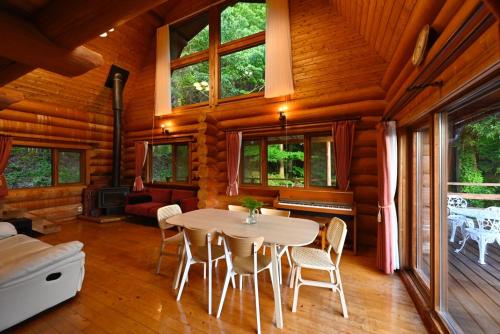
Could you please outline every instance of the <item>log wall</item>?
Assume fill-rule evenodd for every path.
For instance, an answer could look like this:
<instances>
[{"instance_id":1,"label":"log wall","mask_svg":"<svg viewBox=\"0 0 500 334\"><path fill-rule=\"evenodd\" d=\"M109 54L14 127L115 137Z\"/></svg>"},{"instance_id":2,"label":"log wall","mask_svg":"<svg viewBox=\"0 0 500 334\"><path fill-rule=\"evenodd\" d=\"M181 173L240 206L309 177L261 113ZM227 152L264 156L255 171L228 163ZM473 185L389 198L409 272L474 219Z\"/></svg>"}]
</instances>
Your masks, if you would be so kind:
<instances>
[{"instance_id":1,"label":"log wall","mask_svg":"<svg viewBox=\"0 0 500 334\"><path fill-rule=\"evenodd\" d=\"M352 184L358 206L358 219L359 243L374 245L376 236L377 190L375 126L386 107L384 90L379 85L388 64L370 46L360 34L354 30L344 17L338 15L335 9L328 1L292 0L290 6L295 93L287 102L289 109L286 116L290 122L313 121L319 124L328 124L332 119L340 117L362 117L358 124L358 131L356 135L352 174ZM126 141L122 165L127 166L124 182L133 183L133 143L137 140L159 141L166 139L161 134L160 124L166 124L172 136L190 135L195 138L191 164L199 191L200 207L225 207L228 203L238 201L240 197L228 198L225 194L227 186L225 130L242 127L278 124L277 110L283 103L282 99L267 99L257 96L179 110L167 117L155 118L153 114L154 106L155 43L154 36L148 54L140 70L125 117ZM270 204L277 192L263 187L256 189L242 189L243 194L247 193Z\"/></svg>"},{"instance_id":2,"label":"log wall","mask_svg":"<svg viewBox=\"0 0 500 334\"><path fill-rule=\"evenodd\" d=\"M111 105L112 97L111 90L103 86L111 64L115 64L130 71L130 76L125 88L125 109L128 106L136 77L148 51L154 30L149 15L144 15L118 27L106 38L97 38L84 45L104 56L104 65L81 76L69 78L38 69L10 83L5 88L22 94L24 99L8 106L0 112L0 134L14 136L14 144L37 145L52 147L84 149L87 153L87 171L86 182L93 184L104 184L109 182L111 174L113 121ZM65 211L69 217L76 215L82 200L81 193L85 185L63 186L35 189L26 189L10 190L5 202L13 207L46 212L51 212L46 208L51 208L53 212Z\"/></svg>"}]
</instances>

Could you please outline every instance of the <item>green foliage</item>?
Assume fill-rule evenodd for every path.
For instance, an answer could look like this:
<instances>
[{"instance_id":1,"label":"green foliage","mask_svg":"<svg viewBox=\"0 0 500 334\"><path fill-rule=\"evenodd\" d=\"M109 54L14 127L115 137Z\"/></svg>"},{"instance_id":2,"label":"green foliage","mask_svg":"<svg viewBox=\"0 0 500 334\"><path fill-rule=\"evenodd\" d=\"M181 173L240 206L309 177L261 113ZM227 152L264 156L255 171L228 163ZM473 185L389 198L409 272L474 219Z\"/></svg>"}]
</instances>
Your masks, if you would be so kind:
<instances>
[{"instance_id":1,"label":"green foliage","mask_svg":"<svg viewBox=\"0 0 500 334\"><path fill-rule=\"evenodd\" d=\"M263 206L263 202L255 200L254 198L250 197L245 197L242 201L242 205L247 208L251 211L255 210L253 209L258 209L262 207Z\"/></svg>"},{"instance_id":2,"label":"green foliage","mask_svg":"<svg viewBox=\"0 0 500 334\"><path fill-rule=\"evenodd\" d=\"M246 94L264 90L265 47L261 45L221 57L221 98ZM171 78L171 94L172 106L175 107L208 101L209 77L209 66L207 61L173 71ZM246 3L240 2L225 9L221 15L221 43L238 39L256 33L265 29L265 4L255 3ZM207 49L209 44L209 27L207 26L191 39L181 52L181 57Z\"/></svg>"},{"instance_id":3,"label":"green foliage","mask_svg":"<svg viewBox=\"0 0 500 334\"><path fill-rule=\"evenodd\" d=\"M154 145L152 152L152 164L153 162L152 171L153 177L152 175L153 182L172 182L172 145Z\"/></svg>"},{"instance_id":4,"label":"green foliage","mask_svg":"<svg viewBox=\"0 0 500 334\"><path fill-rule=\"evenodd\" d=\"M43 148L21 147L15 147L12 148L5 174L9 189L23 188L44 187L52 185L52 153L50 149Z\"/></svg>"},{"instance_id":5,"label":"green foliage","mask_svg":"<svg viewBox=\"0 0 500 334\"><path fill-rule=\"evenodd\" d=\"M304 146L303 142L298 143L289 143L285 144L285 139L283 143L275 144L268 144L267 148L268 152L267 157L268 181L269 186L304 187ZM300 138L303 141L303 137Z\"/></svg>"},{"instance_id":6,"label":"green foliage","mask_svg":"<svg viewBox=\"0 0 500 334\"><path fill-rule=\"evenodd\" d=\"M457 155L458 167L457 176L459 182L474 183L500 183L500 125L497 113L474 123L465 125L461 131L457 147ZM467 193L480 194L488 194L499 193L500 187L487 187L486 186L462 186L460 191ZM477 207L484 207L496 204L492 201L474 200L470 200L471 205Z\"/></svg>"}]
</instances>

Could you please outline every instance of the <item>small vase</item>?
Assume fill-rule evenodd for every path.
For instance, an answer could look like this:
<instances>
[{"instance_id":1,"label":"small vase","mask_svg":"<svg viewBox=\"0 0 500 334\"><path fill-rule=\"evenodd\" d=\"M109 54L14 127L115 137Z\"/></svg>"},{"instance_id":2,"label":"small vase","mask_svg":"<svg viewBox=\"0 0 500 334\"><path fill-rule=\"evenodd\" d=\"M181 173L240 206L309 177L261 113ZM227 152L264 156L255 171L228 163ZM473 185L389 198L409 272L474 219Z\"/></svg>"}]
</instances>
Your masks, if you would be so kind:
<instances>
[{"instance_id":1,"label":"small vase","mask_svg":"<svg viewBox=\"0 0 500 334\"><path fill-rule=\"evenodd\" d=\"M249 224L255 224L257 223L257 219L256 215L258 212L258 210L257 209L253 209L249 211L249 215L246 219L246 223Z\"/></svg>"}]
</instances>

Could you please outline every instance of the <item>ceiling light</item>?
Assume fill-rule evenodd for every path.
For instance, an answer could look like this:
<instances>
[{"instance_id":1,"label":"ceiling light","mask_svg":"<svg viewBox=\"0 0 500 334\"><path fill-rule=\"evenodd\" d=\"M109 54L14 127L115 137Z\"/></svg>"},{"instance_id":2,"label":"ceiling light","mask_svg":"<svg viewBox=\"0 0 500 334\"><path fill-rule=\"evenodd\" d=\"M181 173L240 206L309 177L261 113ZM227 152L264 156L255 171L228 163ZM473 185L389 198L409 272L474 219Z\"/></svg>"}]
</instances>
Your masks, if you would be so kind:
<instances>
[{"instance_id":1,"label":"ceiling light","mask_svg":"<svg viewBox=\"0 0 500 334\"><path fill-rule=\"evenodd\" d=\"M107 32L103 32L105 33L101 33L99 36L103 38L108 36Z\"/></svg>"}]
</instances>

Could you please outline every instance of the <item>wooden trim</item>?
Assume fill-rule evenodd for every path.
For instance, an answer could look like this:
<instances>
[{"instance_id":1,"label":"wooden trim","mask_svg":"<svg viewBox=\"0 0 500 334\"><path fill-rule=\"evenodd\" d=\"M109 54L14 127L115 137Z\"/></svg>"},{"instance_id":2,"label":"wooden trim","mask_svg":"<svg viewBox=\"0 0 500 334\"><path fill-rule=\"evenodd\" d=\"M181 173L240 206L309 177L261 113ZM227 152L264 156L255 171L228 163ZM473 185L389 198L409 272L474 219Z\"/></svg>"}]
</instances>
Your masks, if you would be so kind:
<instances>
[{"instance_id":1,"label":"wooden trim","mask_svg":"<svg viewBox=\"0 0 500 334\"><path fill-rule=\"evenodd\" d=\"M262 92L255 92L243 95L232 96L232 97L219 98L217 103L220 104L228 103L242 100L249 99L253 98L264 97L264 92L260 91Z\"/></svg>"},{"instance_id":2,"label":"wooden trim","mask_svg":"<svg viewBox=\"0 0 500 334\"><path fill-rule=\"evenodd\" d=\"M209 11L209 27L210 25L209 34L209 83L210 87L209 96L209 106L215 106L218 101L221 82L220 81L220 58L218 55L218 49L220 42L220 7L217 6Z\"/></svg>"},{"instance_id":3,"label":"wooden trim","mask_svg":"<svg viewBox=\"0 0 500 334\"><path fill-rule=\"evenodd\" d=\"M234 40L218 46L218 56L222 56L244 50L257 46L261 45L265 43L265 30L236 40Z\"/></svg>"},{"instance_id":4,"label":"wooden trim","mask_svg":"<svg viewBox=\"0 0 500 334\"><path fill-rule=\"evenodd\" d=\"M171 68L171 72L172 71L185 67L199 63L210 60L209 59L209 50L204 50L192 54L190 55L179 58L173 60L172 59L170 64Z\"/></svg>"}]
</instances>

